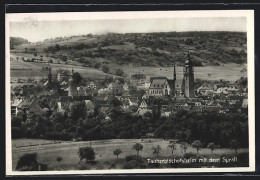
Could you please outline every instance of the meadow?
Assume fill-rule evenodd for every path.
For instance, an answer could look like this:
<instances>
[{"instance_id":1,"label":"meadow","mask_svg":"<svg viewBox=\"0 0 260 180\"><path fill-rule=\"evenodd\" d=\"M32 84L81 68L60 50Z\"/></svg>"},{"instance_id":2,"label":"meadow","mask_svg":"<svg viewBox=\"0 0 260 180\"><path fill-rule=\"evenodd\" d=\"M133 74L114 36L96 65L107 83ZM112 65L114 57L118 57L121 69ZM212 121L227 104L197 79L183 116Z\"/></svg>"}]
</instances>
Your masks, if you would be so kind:
<instances>
[{"instance_id":1,"label":"meadow","mask_svg":"<svg viewBox=\"0 0 260 180\"><path fill-rule=\"evenodd\" d=\"M27 139L17 139L12 141L12 164L14 171L18 160L23 154L28 153L32 153L36 152L38 155L38 162L48 164L50 170L69 170L78 169L82 163L80 163L78 154L79 147L83 147L90 146L90 142L96 154L95 163L94 165L86 165L93 169L106 169L110 168L112 164L116 164L116 168L121 169L123 165L125 157L129 155L135 155L136 151L132 149L133 144L137 143L141 143L143 146L143 150L139 153L142 158L150 158L163 158L171 156L171 150L168 146L170 142L162 139L144 139L142 142L141 139L119 139L103 140L91 141L69 142L61 141L60 143L54 144L35 146L22 147L18 147L18 145L27 144L37 144L49 142L53 142L54 141L43 140L35 139L37 140ZM225 148L219 148L215 150L212 155L211 150L207 148L203 148L199 151L199 155L204 156L211 157L219 157L224 154L229 155L234 154L234 150L229 149ZM161 150L158 157L153 154L152 147L157 145L161 145ZM184 155L178 143L173 155ZM116 148L120 148L122 152L117 160L113 152ZM194 147L188 146L186 153L197 153ZM238 149L238 153L247 153L248 149L244 148ZM59 155L63 158L60 164L55 160Z\"/></svg>"},{"instance_id":2,"label":"meadow","mask_svg":"<svg viewBox=\"0 0 260 180\"><path fill-rule=\"evenodd\" d=\"M30 78L35 77L35 79L46 78L47 78L48 72L49 71L42 71L42 68L45 67L51 66L52 70L52 71L56 71L60 69L72 70L72 68L73 68L75 72L79 72L84 78L93 79L104 79L108 74L105 73L99 70L93 68L80 66L79 65L61 64L57 64L53 63L51 64L47 63L29 62L25 62L20 59L18 60L15 59L17 57L24 57L26 56L22 56L15 54L16 55L11 54L11 58L12 56L14 60L10 61L10 69L11 67L10 73L12 78L15 77Z\"/></svg>"},{"instance_id":3,"label":"meadow","mask_svg":"<svg viewBox=\"0 0 260 180\"><path fill-rule=\"evenodd\" d=\"M108 75L100 70L88 67L86 67L76 64L77 65L65 64L55 64L31 62L24 62L21 60L16 61L17 54L10 54L15 60L10 61L11 73L11 77L21 77L25 78L32 77L36 77L34 79L47 78L48 71L41 71L42 67L51 66L53 71L57 71L59 68L64 69L70 70L73 68L75 72L79 72L84 78L87 78L92 80L97 79L104 79ZM230 63L229 64L225 64L218 66L194 67L195 79L210 80L218 80L223 79L221 80L235 81L243 77L247 77L247 71L241 71L247 66L244 64L240 64ZM151 66L136 67L129 65L130 66L125 65L109 64L110 72L114 72L118 69L123 69L124 73L128 75L141 73L146 75L147 77L158 76L165 76L172 79L173 73L173 67L149 67ZM176 69L177 79L182 79L183 75L183 66L177 66Z\"/></svg>"},{"instance_id":4,"label":"meadow","mask_svg":"<svg viewBox=\"0 0 260 180\"><path fill-rule=\"evenodd\" d=\"M221 80L219 79L230 81L235 81L241 78L242 77L247 77L247 71L243 71L241 70L247 66L244 64L240 65L242 64L229 63L221 66L214 66L198 67L194 67L194 78L196 79L209 80ZM125 73L129 75L134 74L140 74L138 73L144 74L148 77L159 76L167 77L170 79L174 78L173 77L173 67L150 67L148 66L144 67L124 66L114 65L114 64L109 66L111 70L120 69L122 69ZM177 66L176 69L176 73L177 79L182 79L183 77L183 67L181 66Z\"/></svg>"}]
</instances>

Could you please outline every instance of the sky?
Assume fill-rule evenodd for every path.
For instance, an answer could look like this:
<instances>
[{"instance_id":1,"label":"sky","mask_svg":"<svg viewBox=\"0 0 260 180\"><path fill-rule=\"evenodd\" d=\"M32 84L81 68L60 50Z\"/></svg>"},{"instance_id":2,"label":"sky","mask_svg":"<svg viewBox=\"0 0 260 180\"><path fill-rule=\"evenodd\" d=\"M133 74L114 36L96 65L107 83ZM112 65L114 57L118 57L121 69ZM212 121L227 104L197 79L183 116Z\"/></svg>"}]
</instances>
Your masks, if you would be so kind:
<instances>
[{"instance_id":1,"label":"sky","mask_svg":"<svg viewBox=\"0 0 260 180\"><path fill-rule=\"evenodd\" d=\"M137 32L141 33L152 32L166 32L175 31L179 32L186 31L231 31L246 32L247 23L245 17L195 17L193 18L171 18L149 19L109 19L103 20L70 20L48 21L30 21L10 22L9 30L10 36L15 37L21 37L26 39L32 42L43 41L44 39L48 39L58 37L89 34L89 33L96 34L103 34L111 32L118 33L133 33Z\"/></svg>"}]
</instances>

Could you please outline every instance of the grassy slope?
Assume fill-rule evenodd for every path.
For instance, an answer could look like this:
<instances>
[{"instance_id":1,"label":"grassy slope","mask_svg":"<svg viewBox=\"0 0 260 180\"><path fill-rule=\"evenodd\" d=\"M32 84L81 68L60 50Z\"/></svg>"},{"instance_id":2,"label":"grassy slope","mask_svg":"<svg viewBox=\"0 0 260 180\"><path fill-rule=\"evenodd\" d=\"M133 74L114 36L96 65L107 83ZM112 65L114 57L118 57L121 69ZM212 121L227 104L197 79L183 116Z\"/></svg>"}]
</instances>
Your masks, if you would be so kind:
<instances>
[{"instance_id":1,"label":"grassy slope","mask_svg":"<svg viewBox=\"0 0 260 180\"><path fill-rule=\"evenodd\" d=\"M177 67L177 78L182 78L182 68L185 55L188 49L192 54L193 59L207 66L206 68L200 67L195 68L195 78L206 79L221 79L236 80L240 78L240 76L247 76L246 72L240 73L244 66L243 64L230 64L228 63L238 60L235 58L242 58L227 54L233 49L240 52L242 50L246 51L246 44L240 41L240 40L244 38L244 34L229 33L217 35L206 33L198 33L198 35L190 36L185 36L182 34L173 36L161 33L165 36L163 40L169 44L162 49L159 48L162 46L157 46L156 51L160 53L160 55L154 55L152 48L153 44L161 41L158 34L154 36L154 40L150 40L146 38L137 41L132 39L130 35L122 34L113 36L109 35L101 35L92 37L80 36L56 39L51 41L42 42L30 44L25 44L17 46L11 51L13 56L18 56L28 58L34 57L32 53L25 53L25 48L29 49L35 48L38 53L38 57L43 54L43 60L53 59L55 63L60 59L54 58L46 57L47 53L43 53L43 49L58 44L61 46L67 45L72 46L83 43L86 44L96 44L91 48L85 48L81 50L62 50L56 53L48 53L48 56L61 54L69 57L69 59L76 55L84 59L82 63L76 62L80 58L74 58L75 61L69 61L69 64L66 64L60 60L61 64L51 64L54 70L60 67L66 69L71 69L72 67L77 71L82 73L83 77L93 79L97 78L99 79L103 78L107 75L101 71L93 68L83 67L83 64L87 62L97 62L106 61L110 62L109 66L112 73L121 68L126 74L143 73L149 76L163 76L172 77L172 67L160 67L160 65L165 65L172 66L172 62L174 62L181 67ZM98 48L95 46L99 46L102 45L101 48L105 55L104 57L88 57L87 52L97 53ZM107 45L103 45L102 44L106 38L110 42L117 42L123 39L123 45L117 45L113 44ZM30 76L31 72L27 74L23 71L22 73L13 71L12 76L16 77L23 76ZM27 63L26 67L30 67L30 64L37 66L36 70L49 64L35 63ZM193 40L193 45L186 45L185 42L188 38ZM196 50L195 46L201 46L206 45L207 49ZM221 55L213 50L223 49L224 51ZM139 63L146 65L139 67L132 66ZM32 74L41 76L38 71ZM222 66L208 66L211 65L215 65L220 63ZM221 40L225 38L228 40ZM233 69L231 72L229 68Z\"/></svg>"},{"instance_id":2,"label":"grassy slope","mask_svg":"<svg viewBox=\"0 0 260 180\"><path fill-rule=\"evenodd\" d=\"M172 61L178 64L182 62L186 52L188 51L193 52L193 59L200 62L204 65L213 65L236 61L240 58L244 59L246 57L237 57L233 55L230 55L230 51L233 49L239 52L243 49L246 53L246 47L245 34L229 32L217 34L213 33L200 32L200 33L172 35L168 33L147 34L153 38L142 37L141 35L118 34L110 35L101 35L93 37L80 36L56 39L54 40L16 46L14 52L21 52L26 48L30 49L35 48L37 52L42 52L44 48L58 44L61 46L74 46L81 43L94 45L95 46L82 50L73 50L73 52L64 50L61 54L73 55L88 51L89 52L94 52L99 45L103 50L110 49L115 51L111 54L106 54L106 59L111 62L120 64L123 63L138 63L148 61L146 60L154 61L152 64L157 66L161 64L168 64ZM129 62L124 62L125 60L121 57L125 55L128 55L132 60ZM160 53L159 57L153 52L153 48ZM130 51L135 51L137 55L130 55L129 56ZM186 42L188 40L186 39L194 41L191 44ZM120 41L123 45L117 45ZM223 54L219 52L223 50ZM119 59L116 55L119 54ZM138 35L138 38L134 37ZM105 41L110 43L104 43Z\"/></svg>"},{"instance_id":3,"label":"grassy slope","mask_svg":"<svg viewBox=\"0 0 260 180\"><path fill-rule=\"evenodd\" d=\"M14 168L18 160L23 154L36 152L38 155L38 162L49 164L50 168L55 170L59 164L56 160L57 156L62 156L63 158L61 163L63 170L75 169L75 167L79 162L79 158L77 154L79 147L89 146L89 142L76 142L66 143L64 142L60 144L40 146L38 146L27 148L13 148L13 166ZM104 162L111 161L115 160L116 158L113 152L116 148L120 148L122 150L122 154L119 155L120 160L121 159L128 155L132 155L136 154L136 151L132 149L133 144L137 142L142 143L144 147L140 154L143 158L157 158L152 152L152 146L160 145L162 149L161 149L159 158L162 157L166 157L171 155L171 150L172 149L168 148L169 141L165 141L161 139L153 139L151 143L147 140L141 142L140 139L117 139L113 140L106 140L92 141L92 146L96 153L96 160L100 162ZM214 154L218 155L225 154L233 154L234 150L223 148L214 150ZM199 154L204 155L210 155L211 151L207 148L202 148ZM178 145L174 152L175 155L182 155L181 149ZM23 141L28 144L28 140L13 140L13 144L21 143ZM196 154L196 149L189 147L185 153L191 152ZM239 149L238 152L248 152L248 149ZM30 140L34 143L34 140Z\"/></svg>"}]
</instances>

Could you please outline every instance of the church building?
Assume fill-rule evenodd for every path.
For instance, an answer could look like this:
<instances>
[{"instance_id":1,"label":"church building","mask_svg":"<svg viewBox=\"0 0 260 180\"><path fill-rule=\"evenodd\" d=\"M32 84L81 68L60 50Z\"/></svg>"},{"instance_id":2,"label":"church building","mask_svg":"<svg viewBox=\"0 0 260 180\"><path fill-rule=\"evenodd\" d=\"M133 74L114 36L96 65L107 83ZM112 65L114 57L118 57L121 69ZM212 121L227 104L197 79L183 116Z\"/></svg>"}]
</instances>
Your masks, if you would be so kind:
<instances>
[{"instance_id":1,"label":"church building","mask_svg":"<svg viewBox=\"0 0 260 180\"><path fill-rule=\"evenodd\" d=\"M149 93L149 96L163 96L180 97L193 98L195 97L194 90L194 70L192 62L190 59L190 54L188 53L187 59L184 66L183 71L183 77L182 81L176 81L176 70L174 65L173 79L169 79L166 77L150 77L150 85L148 93Z\"/></svg>"}]
</instances>

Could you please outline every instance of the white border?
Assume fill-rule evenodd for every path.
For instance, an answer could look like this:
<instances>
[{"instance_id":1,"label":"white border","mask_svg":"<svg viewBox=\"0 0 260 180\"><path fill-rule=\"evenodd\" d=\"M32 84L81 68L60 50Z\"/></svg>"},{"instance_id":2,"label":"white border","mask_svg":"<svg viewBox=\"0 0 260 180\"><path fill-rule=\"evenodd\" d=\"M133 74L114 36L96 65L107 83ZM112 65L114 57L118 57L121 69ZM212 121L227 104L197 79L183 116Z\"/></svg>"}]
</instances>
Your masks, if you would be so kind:
<instances>
[{"instance_id":1,"label":"white border","mask_svg":"<svg viewBox=\"0 0 260 180\"><path fill-rule=\"evenodd\" d=\"M5 83L6 87L6 130L6 175L48 175L71 174L121 174L125 173L129 174L138 173L174 173L215 172L251 172L255 171L255 109L254 66L254 10L216 10L214 11L148 11L144 12L140 11L136 12L89 12L57 13L28 13L6 14L6 57L6 79ZM52 171L28 172L12 171L11 127L10 108L10 55L9 48L10 50L9 37L9 22L18 22L31 17L35 20L40 21L74 20L114 19L138 19L167 18L200 17L247 17L247 31L248 65L248 100L249 134L249 167L235 168L185 168L163 169L150 169L120 170L82 170L60 171Z\"/></svg>"}]
</instances>

